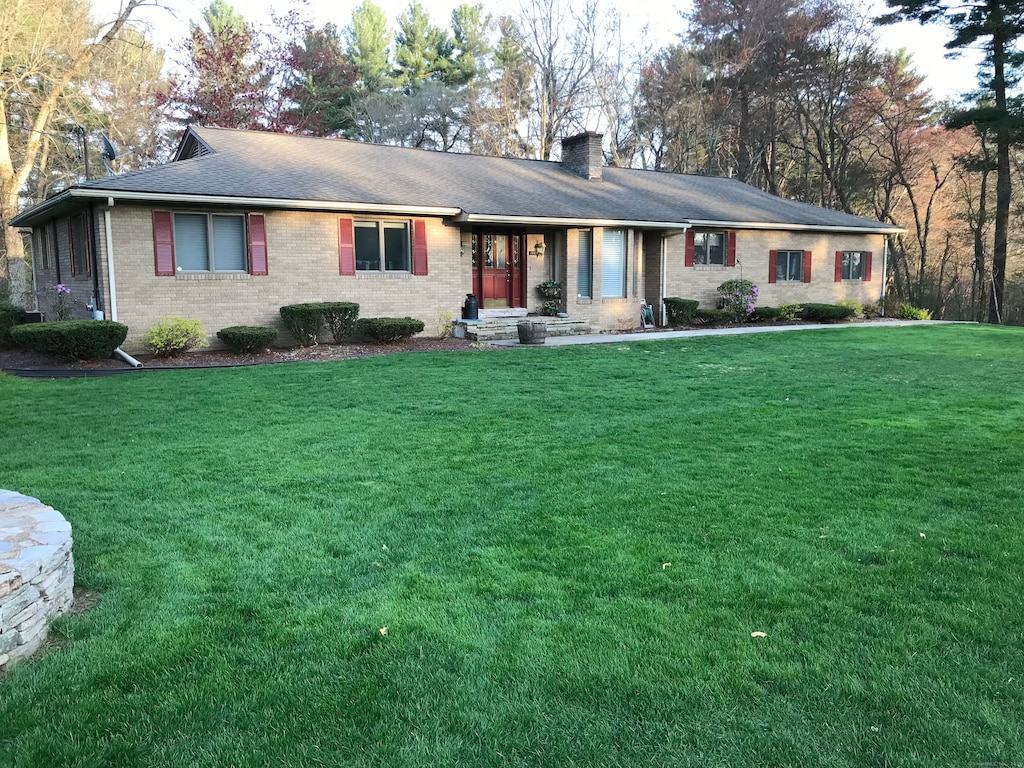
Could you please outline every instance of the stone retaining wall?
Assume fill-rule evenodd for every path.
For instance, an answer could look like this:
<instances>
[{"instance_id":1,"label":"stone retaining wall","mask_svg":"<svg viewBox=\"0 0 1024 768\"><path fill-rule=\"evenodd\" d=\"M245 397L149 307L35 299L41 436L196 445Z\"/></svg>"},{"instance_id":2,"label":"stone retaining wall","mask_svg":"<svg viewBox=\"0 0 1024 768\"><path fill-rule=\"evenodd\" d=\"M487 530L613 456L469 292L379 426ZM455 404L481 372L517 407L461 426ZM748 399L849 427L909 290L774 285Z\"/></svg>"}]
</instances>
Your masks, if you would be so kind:
<instances>
[{"instance_id":1,"label":"stone retaining wall","mask_svg":"<svg viewBox=\"0 0 1024 768\"><path fill-rule=\"evenodd\" d=\"M0 490L0 673L10 664L34 653L46 637L50 621L70 608L73 601L74 572L71 527L61 514L38 500L10 491Z\"/></svg>"}]
</instances>

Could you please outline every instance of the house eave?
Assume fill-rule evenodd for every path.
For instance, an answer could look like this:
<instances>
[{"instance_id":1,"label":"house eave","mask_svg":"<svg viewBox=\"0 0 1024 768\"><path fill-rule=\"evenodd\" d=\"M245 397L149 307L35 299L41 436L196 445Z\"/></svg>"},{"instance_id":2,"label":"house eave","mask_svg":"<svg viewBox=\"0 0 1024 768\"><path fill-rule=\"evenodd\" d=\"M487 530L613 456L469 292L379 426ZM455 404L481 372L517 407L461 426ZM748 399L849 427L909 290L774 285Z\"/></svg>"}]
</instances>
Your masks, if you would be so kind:
<instances>
[{"instance_id":1,"label":"house eave","mask_svg":"<svg viewBox=\"0 0 1024 768\"><path fill-rule=\"evenodd\" d=\"M749 222L702 220L690 220L687 225L691 227L728 229L773 230L823 232L859 234L890 234L894 235L905 233L905 229L896 226L880 224L875 226L817 225L798 224L777 222Z\"/></svg>"},{"instance_id":2,"label":"house eave","mask_svg":"<svg viewBox=\"0 0 1024 768\"><path fill-rule=\"evenodd\" d=\"M101 199L125 202L173 205L210 205L248 208L367 213L453 217L460 213L460 208L317 200L304 200L254 197L134 192L126 192L114 190L71 188L42 203L19 214L10 221L11 226L34 223L47 217L52 209L61 207L74 199Z\"/></svg>"},{"instance_id":3,"label":"house eave","mask_svg":"<svg viewBox=\"0 0 1024 768\"><path fill-rule=\"evenodd\" d=\"M472 214L463 212L452 219L458 223L481 224L495 224L535 226L596 227L626 227L656 229L669 229L684 230L691 226L684 222L674 222L639 220L598 219L592 218L546 217L482 214Z\"/></svg>"}]
</instances>

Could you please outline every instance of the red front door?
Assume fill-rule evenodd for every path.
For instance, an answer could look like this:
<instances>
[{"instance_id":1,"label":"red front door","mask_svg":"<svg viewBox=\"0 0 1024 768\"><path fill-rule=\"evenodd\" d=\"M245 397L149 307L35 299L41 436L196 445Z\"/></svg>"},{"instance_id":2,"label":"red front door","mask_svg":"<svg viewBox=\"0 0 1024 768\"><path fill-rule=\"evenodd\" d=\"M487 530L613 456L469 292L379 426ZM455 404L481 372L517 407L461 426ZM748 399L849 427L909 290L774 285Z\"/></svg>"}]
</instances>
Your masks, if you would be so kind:
<instances>
[{"instance_id":1,"label":"red front door","mask_svg":"<svg viewBox=\"0 0 1024 768\"><path fill-rule=\"evenodd\" d=\"M473 234L473 262L476 287L482 308L524 307L525 292L523 288L525 276L525 236L501 234Z\"/></svg>"}]
</instances>

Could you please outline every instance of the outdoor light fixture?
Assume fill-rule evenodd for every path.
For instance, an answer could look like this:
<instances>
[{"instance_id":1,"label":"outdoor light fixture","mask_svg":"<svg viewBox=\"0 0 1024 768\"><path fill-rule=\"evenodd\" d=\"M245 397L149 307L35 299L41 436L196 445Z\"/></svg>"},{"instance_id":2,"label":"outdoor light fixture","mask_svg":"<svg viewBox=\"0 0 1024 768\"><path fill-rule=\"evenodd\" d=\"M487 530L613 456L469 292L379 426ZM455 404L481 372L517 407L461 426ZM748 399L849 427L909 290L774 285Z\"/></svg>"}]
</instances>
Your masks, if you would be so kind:
<instances>
[{"instance_id":1,"label":"outdoor light fixture","mask_svg":"<svg viewBox=\"0 0 1024 768\"><path fill-rule=\"evenodd\" d=\"M542 259L546 251L546 244L542 241L538 241L534 247L534 255Z\"/></svg>"}]
</instances>

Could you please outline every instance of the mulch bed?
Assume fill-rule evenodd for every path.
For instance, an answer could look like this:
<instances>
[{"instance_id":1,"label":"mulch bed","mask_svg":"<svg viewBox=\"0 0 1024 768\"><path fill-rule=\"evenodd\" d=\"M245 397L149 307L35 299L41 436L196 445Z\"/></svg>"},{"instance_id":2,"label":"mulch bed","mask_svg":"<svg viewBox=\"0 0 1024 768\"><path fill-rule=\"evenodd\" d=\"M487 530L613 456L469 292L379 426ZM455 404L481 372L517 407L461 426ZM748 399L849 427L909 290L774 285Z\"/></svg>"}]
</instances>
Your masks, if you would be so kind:
<instances>
[{"instance_id":1,"label":"mulch bed","mask_svg":"<svg viewBox=\"0 0 1024 768\"><path fill-rule=\"evenodd\" d=\"M147 368L176 368L221 367L292 362L321 362L351 359L406 352L446 351L461 352L503 348L477 344L463 339L415 338L392 344L359 343L347 344L322 344L310 347L276 348L251 355L242 355L225 350L206 350L191 352L172 358L157 358L151 355L133 355ZM117 358L81 361L57 358L20 349L0 350L0 370L15 371L80 371L84 373L131 369L127 363Z\"/></svg>"}]
</instances>

